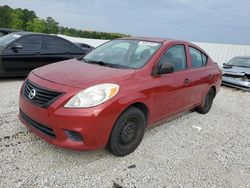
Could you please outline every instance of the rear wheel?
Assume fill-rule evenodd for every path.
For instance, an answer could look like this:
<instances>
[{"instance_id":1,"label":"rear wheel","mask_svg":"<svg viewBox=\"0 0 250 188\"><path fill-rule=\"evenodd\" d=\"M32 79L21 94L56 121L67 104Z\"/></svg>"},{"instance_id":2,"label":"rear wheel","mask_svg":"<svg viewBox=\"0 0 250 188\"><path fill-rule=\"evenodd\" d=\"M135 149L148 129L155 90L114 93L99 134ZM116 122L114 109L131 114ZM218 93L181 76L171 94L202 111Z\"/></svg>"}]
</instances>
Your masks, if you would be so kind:
<instances>
[{"instance_id":1,"label":"rear wheel","mask_svg":"<svg viewBox=\"0 0 250 188\"><path fill-rule=\"evenodd\" d=\"M210 88L204 100L203 99L203 103L194 109L199 113L204 114L205 114L209 112L211 108L213 102L214 96L215 98L215 93L213 89L211 88Z\"/></svg>"},{"instance_id":2,"label":"rear wheel","mask_svg":"<svg viewBox=\"0 0 250 188\"><path fill-rule=\"evenodd\" d=\"M129 154L135 150L140 143L143 137L146 125L146 118L143 112L139 109L134 107L131 107L125 111L118 119L116 123L113 128L107 147L110 152L117 156L124 156Z\"/></svg>"}]
</instances>

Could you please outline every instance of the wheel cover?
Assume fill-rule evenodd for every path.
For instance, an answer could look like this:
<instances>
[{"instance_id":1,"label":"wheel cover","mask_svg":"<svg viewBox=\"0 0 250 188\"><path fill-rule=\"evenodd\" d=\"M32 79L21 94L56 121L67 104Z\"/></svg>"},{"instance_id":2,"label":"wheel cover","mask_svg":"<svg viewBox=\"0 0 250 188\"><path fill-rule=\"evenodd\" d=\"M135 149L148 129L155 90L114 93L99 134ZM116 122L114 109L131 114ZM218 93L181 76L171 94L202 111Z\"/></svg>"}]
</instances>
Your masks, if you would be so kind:
<instances>
[{"instance_id":1,"label":"wheel cover","mask_svg":"<svg viewBox=\"0 0 250 188\"><path fill-rule=\"evenodd\" d=\"M120 134L119 143L123 144L127 144L131 142L134 138L137 132L137 128L136 123L137 121L134 119L128 119L124 124L122 130L121 128Z\"/></svg>"}]
</instances>

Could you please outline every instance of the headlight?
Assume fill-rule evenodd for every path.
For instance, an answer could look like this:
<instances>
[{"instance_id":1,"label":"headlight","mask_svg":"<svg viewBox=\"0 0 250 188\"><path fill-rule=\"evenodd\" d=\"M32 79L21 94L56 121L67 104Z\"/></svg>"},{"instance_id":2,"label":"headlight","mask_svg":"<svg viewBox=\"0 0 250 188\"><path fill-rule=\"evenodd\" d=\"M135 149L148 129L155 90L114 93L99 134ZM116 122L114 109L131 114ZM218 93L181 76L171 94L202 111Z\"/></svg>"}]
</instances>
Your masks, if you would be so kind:
<instances>
[{"instance_id":1,"label":"headlight","mask_svg":"<svg viewBox=\"0 0 250 188\"><path fill-rule=\"evenodd\" d=\"M64 107L71 108L80 108L91 107L96 106L110 99L116 95L119 89L119 85L108 83L103 83L105 84L101 84L95 85L83 90L74 96L68 101Z\"/></svg>"}]
</instances>

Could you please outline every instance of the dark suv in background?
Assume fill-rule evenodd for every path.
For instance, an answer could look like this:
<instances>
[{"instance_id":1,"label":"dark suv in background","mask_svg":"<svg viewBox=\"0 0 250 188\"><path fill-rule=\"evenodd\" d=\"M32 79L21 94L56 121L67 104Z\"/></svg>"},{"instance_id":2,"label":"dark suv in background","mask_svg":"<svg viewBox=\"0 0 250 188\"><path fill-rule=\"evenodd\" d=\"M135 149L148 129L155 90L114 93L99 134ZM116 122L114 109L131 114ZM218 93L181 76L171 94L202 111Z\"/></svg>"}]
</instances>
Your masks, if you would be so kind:
<instances>
[{"instance_id":1,"label":"dark suv in background","mask_svg":"<svg viewBox=\"0 0 250 188\"><path fill-rule=\"evenodd\" d=\"M89 52L92 48L81 47L81 46L71 42L67 40L57 36L37 33L23 32L15 32L4 36L0 38L0 77L25 76L32 70L36 68L47 64L69 59L76 58L84 55Z\"/></svg>"}]
</instances>

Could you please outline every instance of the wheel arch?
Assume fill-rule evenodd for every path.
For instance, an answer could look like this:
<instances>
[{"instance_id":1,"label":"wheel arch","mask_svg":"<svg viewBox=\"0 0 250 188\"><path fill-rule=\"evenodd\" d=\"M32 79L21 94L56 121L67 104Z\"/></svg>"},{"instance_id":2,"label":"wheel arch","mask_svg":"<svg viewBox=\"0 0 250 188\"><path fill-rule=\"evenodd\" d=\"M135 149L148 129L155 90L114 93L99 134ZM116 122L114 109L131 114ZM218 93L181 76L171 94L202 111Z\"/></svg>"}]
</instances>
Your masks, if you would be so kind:
<instances>
[{"instance_id":1,"label":"wheel arch","mask_svg":"<svg viewBox=\"0 0 250 188\"><path fill-rule=\"evenodd\" d=\"M213 86L210 88L213 89L214 93L214 98L216 95L216 91L217 93L216 88L217 87Z\"/></svg>"},{"instance_id":2,"label":"wheel arch","mask_svg":"<svg viewBox=\"0 0 250 188\"><path fill-rule=\"evenodd\" d=\"M148 120L149 110L147 106L142 102L137 102L130 104L124 111L131 107L133 107L137 108L142 111L145 116L147 122Z\"/></svg>"}]
</instances>

